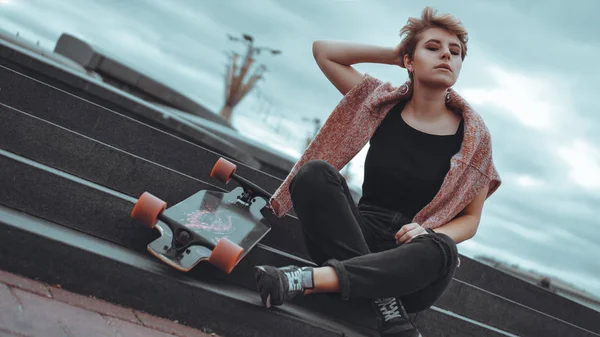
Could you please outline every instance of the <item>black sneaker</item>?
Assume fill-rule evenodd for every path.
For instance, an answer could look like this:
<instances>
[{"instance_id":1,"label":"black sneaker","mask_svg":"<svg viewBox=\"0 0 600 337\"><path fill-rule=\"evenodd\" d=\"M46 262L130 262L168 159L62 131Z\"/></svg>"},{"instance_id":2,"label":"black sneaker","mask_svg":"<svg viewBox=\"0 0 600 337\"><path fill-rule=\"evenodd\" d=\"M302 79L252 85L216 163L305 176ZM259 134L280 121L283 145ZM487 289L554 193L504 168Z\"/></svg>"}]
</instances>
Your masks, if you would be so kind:
<instances>
[{"instance_id":1,"label":"black sneaker","mask_svg":"<svg viewBox=\"0 0 600 337\"><path fill-rule=\"evenodd\" d=\"M257 266L255 269L255 278L262 302L268 309L273 305L277 306L281 305L286 301L291 300L299 294L303 294L306 289L312 289L314 286L312 267L305 267L289 266L278 268L270 266Z\"/></svg>"},{"instance_id":2,"label":"black sneaker","mask_svg":"<svg viewBox=\"0 0 600 337\"><path fill-rule=\"evenodd\" d=\"M373 306L376 313L379 325L380 335L383 337L423 337L412 323L400 300L394 297L379 299L373 301Z\"/></svg>"}]
</instances>

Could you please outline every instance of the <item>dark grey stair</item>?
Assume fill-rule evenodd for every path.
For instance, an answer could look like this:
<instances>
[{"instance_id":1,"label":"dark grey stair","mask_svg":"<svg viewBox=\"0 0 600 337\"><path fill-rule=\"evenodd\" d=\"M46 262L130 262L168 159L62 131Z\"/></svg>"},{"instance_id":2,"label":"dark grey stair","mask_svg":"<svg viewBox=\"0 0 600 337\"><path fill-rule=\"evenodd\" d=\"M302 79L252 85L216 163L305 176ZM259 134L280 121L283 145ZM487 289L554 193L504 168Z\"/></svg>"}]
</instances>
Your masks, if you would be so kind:
<instances>
[{"instance_id":1,"label":"dark grey stair","mask_svg":"<svg viewBox=\"0 0 600 337\"><path fill-rule=\"evenodd\" d=\"M206 165L207 162L214 163L222 155L197 145L117 112L90 102L4 67L0 65L0 104L22 111L104 143L194 177L207 177L213 165ZM282 181L265 174L231 156L223 155L239 164L238 168L240 173L258 184L268 191L274 191Z\"/></svg>"},{"instance_id":2,"label":"dark grey stair","mask_svg":"<svg viewBox=\"0 0 600 337\"><path fill-rule=\"evenodd\" d=\"M445 292L436 303L438 307L450 309L452 312L503 330L521 336L600 336L600 335L569 322L553 317L547 313L532 309L524 305L466 283L460 280L454 279Z\"/></svg>"},{"instance_id":3,"label":"dark grey stair","mask_svg":"<svg viewBox=\"0 0 600 337\"><path fill-rule=\"evenodd\" d=\"M509 274L474 260L467 257L461 256L461 267L456 270L455 278L463 282L519 303L590 331L600 335L600 313L588 307L556 294L528 282L522 281Z\"/></svg>"},{"instance_id":4,"label":"dark grey stair","mask_svg":"<svg viewBox=\"0 0 600 337\"><path fill-rule=\"evenodd\" d=\"M208 329L226 336L342 336L355 337L378 336L374 331L334 319L329 315L308 310L292 303L268 310L262 307L259 297L253 292L230 283L206 275L201 279L189 277L149 257L96 238L6 207L0 206L0 245L0 269L20 274L52 284L60 284L63 289L95 297L167 318L201 329ZM434 307L419 316L416 324L426 336L455 337L488 337L515 336Z\"/></svg>"},{"instance_id":5,"label":"dark grey stair","mask_svg":"<svg viewBox=\"0 0 600 337\"><path fill-rule=\"evenodd\" d=\"M49 71L44 77L51 79L47 76L53 74L55 79L67 76L73 78L71 82L77 87L85 88L84 92L80 92L80 96L88 96L87 99L78 96L75 100L68 100L69 96L76 97L67 90L61 89L64 85L57 84L53 85L45 84L41 86L35 84L43 83L25 73L30 71L12 62L7 62L7 58L3 58L3 53L14 55L15 51L8 51L0 42L0 101L5 104L19 106L25 109L35 107L42 111L52 113L52 107L58 104L80 114L80 119L71 120L70 122L89 126L86 122L91 122L95 115L86 114L85 110L81 110L83 105L100 106L96 101L102 101L103 110L109 108L114 112L118 111L121 117L125 117L134 121L141 120L147 125L152 126L157 130L165 130L192 143L200 143L207 148L243 162L257 169L262 165L253 157L243 150L213 133L207 129L180 119L166 118L162 112L142 100L132 96L126 96L120 91L100 82L87 83L89 79L73 75L47 65L40 65ZM97 132L109 131L102 128L104 124L98 119ZM111 132L120 132L120 126L113 124ZM52 88L52 94L48 95L43 93L44 88ZM109 99L97 99L99 94ZM111 103L110 100L118 101L120 104ZM14 57L8 56L9 60L15 61ZM57 95L64 99L56 101ZM34 100L27 99L32 96L37 98Z\"/></svg>"}]
</instances>

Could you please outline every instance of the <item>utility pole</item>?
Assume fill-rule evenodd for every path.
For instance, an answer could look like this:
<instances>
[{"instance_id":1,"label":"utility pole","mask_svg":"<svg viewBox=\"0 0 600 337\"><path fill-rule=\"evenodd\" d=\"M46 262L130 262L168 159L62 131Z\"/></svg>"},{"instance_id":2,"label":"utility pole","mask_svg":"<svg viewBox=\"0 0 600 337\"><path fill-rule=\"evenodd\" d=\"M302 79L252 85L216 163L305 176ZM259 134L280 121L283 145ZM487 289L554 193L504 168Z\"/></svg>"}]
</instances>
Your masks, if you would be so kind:
<instances>
[{"instance_id":1,"label":"utility pole","mask_svg":"<svg viewBox=\"0 0 600 337\"><path fill-rule=\"evenodd\" d=\"M261 50L265 50L269 51L274 55L280 54L281 51L263 47L254 47L254 42L253 37L247 34L243 34L243 40L228 34L229 40L236 41L241 41L247 45L247 51L243 61L242 67L238 70L237 62L239 54L233 53L231 60L231 64L227 66L225 82L225 103L220 112L220 115L230 122L233 109L250 91L258 80L262 78L262 74L266 71L266 66L260 65L252 76L248 80L244 82L246 76L250 67L255 61L253 57L255 52L258 56Z\"/></svg>"}]
</instances>

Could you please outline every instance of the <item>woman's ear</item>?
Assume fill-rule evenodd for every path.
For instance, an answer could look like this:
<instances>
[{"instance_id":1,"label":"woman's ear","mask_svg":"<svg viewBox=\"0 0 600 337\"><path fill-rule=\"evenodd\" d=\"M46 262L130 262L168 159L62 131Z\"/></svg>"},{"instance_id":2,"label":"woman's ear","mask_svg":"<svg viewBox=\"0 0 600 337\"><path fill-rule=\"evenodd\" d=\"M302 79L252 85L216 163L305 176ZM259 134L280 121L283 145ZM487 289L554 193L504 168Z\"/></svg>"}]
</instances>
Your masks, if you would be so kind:
<instances>
[{"instance_id":1,"label":"woman's ear","mask_svg":"<svg viewBox=\"0 0 600 337\"><path fill-rule=\"evenodd\" d=\"M407 70L412 73L413 69L413 65L409 55L407 54L405 55L404 56L404 65Z\"/></svg>"}]
</instances>

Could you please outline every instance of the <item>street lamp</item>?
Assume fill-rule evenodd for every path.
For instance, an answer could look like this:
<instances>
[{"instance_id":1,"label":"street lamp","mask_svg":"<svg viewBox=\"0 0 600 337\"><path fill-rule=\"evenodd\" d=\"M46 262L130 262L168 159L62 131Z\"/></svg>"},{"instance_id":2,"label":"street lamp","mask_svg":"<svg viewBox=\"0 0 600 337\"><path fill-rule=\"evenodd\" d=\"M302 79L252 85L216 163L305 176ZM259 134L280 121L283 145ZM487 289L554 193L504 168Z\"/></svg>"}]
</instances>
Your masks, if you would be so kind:
<instances>
[{"instance_id":1,"label":"street lamp","mask_svg":"<svg viewBox=\"0 0 600 337\"><path fill-rule=\"evenodd\" d=\"M255 61L253 57L254 51L258 56L261 51L269 51L274 55L281 54L281 51L265 47L253 47L254 39L250 34L242 34L243 39L227 34L228 39L232 41L238 41L248 44L247 52L241 69L237 72L237 63L238 53L233 53L231 64L227 70L225 81L226 92L225 93L225 103L219 114L230 122L233 108L239 103L254 86L257 81L262 78L262 74L266 71L266 65L260 65L253 75L244 83L242 83L252 63Z\"/></svg>"}]
</instances>

